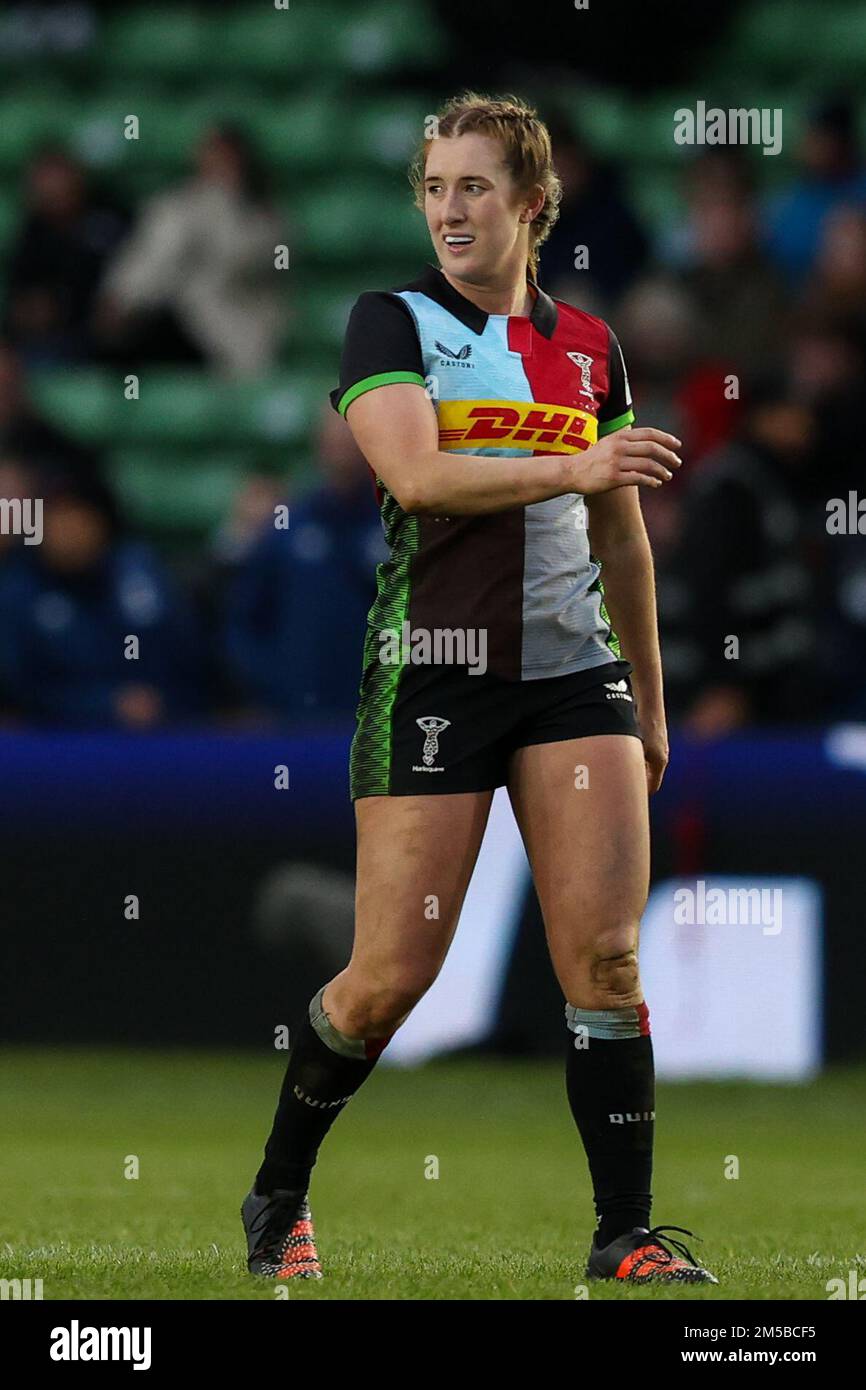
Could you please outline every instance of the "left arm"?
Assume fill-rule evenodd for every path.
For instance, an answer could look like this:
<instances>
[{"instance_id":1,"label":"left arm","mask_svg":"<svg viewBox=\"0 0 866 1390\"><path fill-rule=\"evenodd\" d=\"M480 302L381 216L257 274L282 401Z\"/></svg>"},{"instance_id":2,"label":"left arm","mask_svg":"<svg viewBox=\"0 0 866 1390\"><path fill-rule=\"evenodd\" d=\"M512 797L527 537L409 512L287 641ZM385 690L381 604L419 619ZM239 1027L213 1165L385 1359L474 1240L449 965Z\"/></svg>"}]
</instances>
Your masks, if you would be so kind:
<instances>
[{"instance_id":1,"label":"left arm","mask_svg":"<svg viewBox=\"0 0 866 1390\"><path fill-rule=\"evenodd\" d=\"M620 638L623 655L633 666L632 682L644 747L649 793L655 792L661 784L668 758L668 743L664 705L652 555L636 486L629 486L586 497L591 550L602 565L605 604L609 612L614 630Z\"/></svg>"}]
</instances>

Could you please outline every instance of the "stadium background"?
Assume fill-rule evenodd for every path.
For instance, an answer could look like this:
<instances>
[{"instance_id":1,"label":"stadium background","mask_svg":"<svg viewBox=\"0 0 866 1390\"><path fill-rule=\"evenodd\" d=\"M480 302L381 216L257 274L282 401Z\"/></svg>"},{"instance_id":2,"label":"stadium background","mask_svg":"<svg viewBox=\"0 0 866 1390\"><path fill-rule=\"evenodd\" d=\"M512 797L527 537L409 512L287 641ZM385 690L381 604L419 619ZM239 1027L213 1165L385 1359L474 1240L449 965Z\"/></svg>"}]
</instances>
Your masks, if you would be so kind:
<instances>
[{"instance_id":1,"label":"stadium background","mask_svg":"<svg viewBox=\"0 0 866 1390\"><path fill-rule=\"evenodd\" d=\"M26 4L0 15L0 497L45 496L46 543L0 536L0 638L4 1099L20 1119L27 1083L64 1106L126 1053L69 1048L248 1047L245 1076L259 1075L262 1132L281 1063L272 1035L344 961L351 931L353 828L346 773L363 627L382 541L366 472L328 401L348 309L362 289L402 284L430 254L422 217L413 211L404 169L429 113L460 87L520 93L551 123L566 194L560 226L541 256L541 285L611 320L625 349L639 420L680 433L688 466L674 488L645 507L655 551L672 728L672 767L653 805L653 881L671 912L672 884L784 885L809 921L782 929L789 956L758 928L728 927L723 986L709 928L665 939L680 959L677 995L662 973L647 985L651 1008L671 1011L684 1048L666 1053L661 1075L688 1074L700 999L713 993L730 1027L690 1073L799 1080L793 1110L843 1073L861 1096L866 1038L863 1010L862 847L866 800L866 555L859 535L829 536L825 503L862 485L861 405L866 377L866 14L849 0L797 3L546 6L536 22L497 6L448 3L294 3L286 11L267 5ZM463 918L456 958L424 1017L457 1021L419 1035L415 1056L456 1049L467 1058L551 1058L562 1050L561 1000L544 953L539 910L503 827L504 856ZM783 110L783 150L688 148L673 142L673 111L697 103ZM144 635L134 679L117 647L138 622ZM718 633L739 633L749 662L720 662ZM289 530L275 533L270 518L287 501ZM101 558L89 577L80 559L92 543ZM589 269L574 270L575 246L588 246Z\"/></svg>"}]
</instances>

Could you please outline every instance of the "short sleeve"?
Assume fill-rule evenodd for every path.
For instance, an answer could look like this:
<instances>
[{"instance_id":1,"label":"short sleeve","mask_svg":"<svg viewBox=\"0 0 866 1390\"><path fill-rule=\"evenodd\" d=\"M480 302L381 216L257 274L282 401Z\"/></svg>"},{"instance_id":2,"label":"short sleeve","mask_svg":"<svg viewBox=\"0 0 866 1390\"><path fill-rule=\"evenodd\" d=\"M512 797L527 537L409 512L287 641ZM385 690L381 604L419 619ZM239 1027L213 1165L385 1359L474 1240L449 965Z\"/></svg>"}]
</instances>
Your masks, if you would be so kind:
<instances>
[{"instance_id":1,"label":"short sleeve","mask_svg":"<svg viewBox=\"0 0 866 1390\"><path fill-rule=\"evenodd\" d=\"M399 296L386 292L371 291L361 295L353 307L348 323L341 356L339 385L329 393L332 406L342 415L357 397L379 386L405 382L425 385L422 355L416 325L410 309Z\"/></svg>"},{"instance_id":2,"label":"short sleeve","mask_svg":"<svg viewBox=\"0 0 866 1390\"><path fill-rule=\"evenodd\" d=\"M598 434L599 438L634 423L635 418L627 374L621 349L615 334L609 328L608 392L605 400L598 412Z\"/></svg>"}]
</instances>

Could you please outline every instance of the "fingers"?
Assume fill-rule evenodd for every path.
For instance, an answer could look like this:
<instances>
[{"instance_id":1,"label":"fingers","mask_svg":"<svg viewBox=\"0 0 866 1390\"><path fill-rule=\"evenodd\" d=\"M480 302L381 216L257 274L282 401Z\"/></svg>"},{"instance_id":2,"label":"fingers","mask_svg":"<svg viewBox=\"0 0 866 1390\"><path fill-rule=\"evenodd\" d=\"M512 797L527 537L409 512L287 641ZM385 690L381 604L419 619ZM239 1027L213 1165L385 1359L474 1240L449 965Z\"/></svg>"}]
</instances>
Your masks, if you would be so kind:
<instances>
[{"instance_id":1,"label":"fingers","mask_svg":"<svg viewBox=\"0 0 866 1390\"><path fill-rule=\"evenodd\" d=\"M617 462L620 470L618 480L645 486L659 486L672 479L675 470L681 468L682 460L670 445L682 447L677 437L662 431L648 427L638 430L629 430L618 437Z\"/></svg>"},{"instance_id":2,"label":"fingers","mask_svg":"<svg viewBox=\"0 0 866 1390\"><path fill-rule=\"evenodd\" d=\"M666 447L675 449L682 446L682 441L671 434L649 427L631 428L621 435L623 442L630 441L649 441L658 443Z\"/></svg>"},{"instance_id":3,"label":"fingers","mask_svg":"<svg viewBox=\"0 0 866 1390\"><path fill-rule=\"evenodd\" d=\"M617 475L611 486L616 487L631 485L662 487L665 481L669 481L673 475L659 465L648 460L642 469L625 470Z\"/></svg>"},{"instance_id":4,"label":"fingers","mask_svg":"<svg viewBox=\"0 0 866 1390\"><path fill-rule=\"evenodd\" d=\"M667 758L656 754L653 749L645 755L645 764L648 788L648 793L651 795L658 791L663 781L667 765Z\"/></svg>"},{"instance_id":5,"label":"fingers","mask_svg":"<svg viewBox=\"0 0 866 1390\"><path fill-rule=\"evenodd\" d=\"M598 445L600 468L594 490L609 490L629 485L658 487L671 480L683 461L674 449L682 447L680 439L670 433L649 427L619 431Z\"/></svg>"},{"instance_id":6,"label":"fingers","mask_svg":"<svg viewBox=\"0 0 866 1390\"><path fill-rule=\"evenodd\" d=\"M655 794L660 788L664 778L665 768L652 768L647 764L648 791L650 795Z\"/></svg>"},{"instance_id":7,"label":"fingers","mask_svg":"<svg viewBox=\"0 0 866 1390\"><path fill-rule=\"evenodd\" d=\"M637 441L633 443L629 439L624 439L623 444L624 453L630 456L652 458L664 464L670 469L676 469L681 466L682 460L673 450L665 447L661 443L650 441Z\"/></svg>"}]
</instances>

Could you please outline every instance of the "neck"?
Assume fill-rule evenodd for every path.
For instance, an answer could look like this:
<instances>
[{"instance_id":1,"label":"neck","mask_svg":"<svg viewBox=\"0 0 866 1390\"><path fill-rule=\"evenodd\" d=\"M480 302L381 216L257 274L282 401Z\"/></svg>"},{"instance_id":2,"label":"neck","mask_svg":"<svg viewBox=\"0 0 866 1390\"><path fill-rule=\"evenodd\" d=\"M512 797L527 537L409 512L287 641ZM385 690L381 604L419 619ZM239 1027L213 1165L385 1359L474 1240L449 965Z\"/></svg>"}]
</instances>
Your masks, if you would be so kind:
<instances>
[{"instance_id":1,"label":"neck","mask_svg":"<svg viewBox=\"0 0 866 1390\"><path fill-rule=\"evenodd\" d=\"M457 292L488 314L497 315L530 316L534 302L534 294L530 290L527 283L528 267L523 267L515 277L511 277L504 283L482 284L461 280L443 269L442 272L446 279Z\"/></svg>"}]
</instances>

